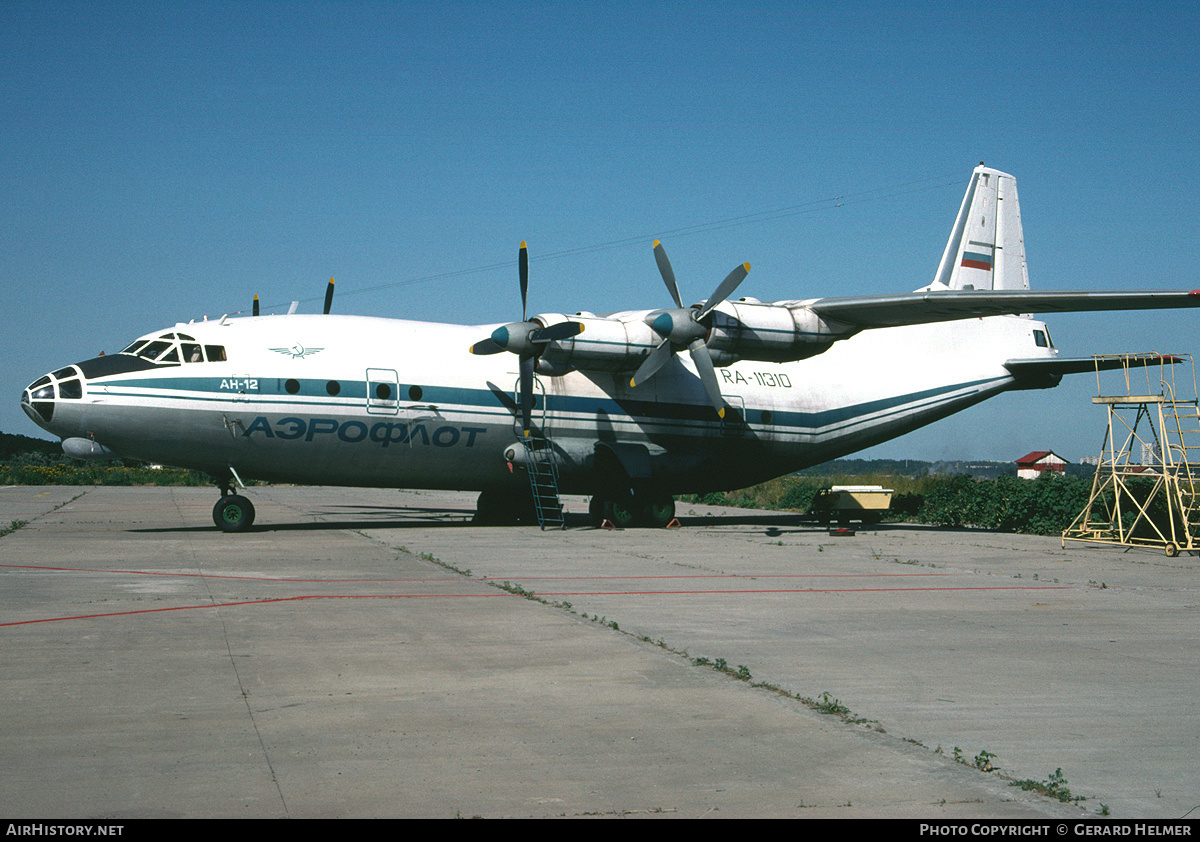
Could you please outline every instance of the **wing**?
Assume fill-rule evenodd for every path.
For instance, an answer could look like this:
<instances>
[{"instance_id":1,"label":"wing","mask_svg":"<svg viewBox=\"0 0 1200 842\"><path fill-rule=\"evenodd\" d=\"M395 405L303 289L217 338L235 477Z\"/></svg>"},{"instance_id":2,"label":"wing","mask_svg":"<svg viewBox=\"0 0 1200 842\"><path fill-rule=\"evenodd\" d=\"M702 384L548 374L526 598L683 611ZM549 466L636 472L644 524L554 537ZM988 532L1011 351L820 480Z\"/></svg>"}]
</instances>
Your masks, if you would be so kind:
<instances>
[{"instance_id":1,"label":"wing","mask_svg":"<svg viewBox=\"0 0 1200 842\"><path fill-rule=\"evenodd\" d=\"M789 304L804 306L823 319L862 329L900 326L1008 314L1158 309L1200 307L1200 291L1073 291L1069 292L1013 290L984 291L964 290L866 296L824 298Z\"/></svg>"}]
</instances>

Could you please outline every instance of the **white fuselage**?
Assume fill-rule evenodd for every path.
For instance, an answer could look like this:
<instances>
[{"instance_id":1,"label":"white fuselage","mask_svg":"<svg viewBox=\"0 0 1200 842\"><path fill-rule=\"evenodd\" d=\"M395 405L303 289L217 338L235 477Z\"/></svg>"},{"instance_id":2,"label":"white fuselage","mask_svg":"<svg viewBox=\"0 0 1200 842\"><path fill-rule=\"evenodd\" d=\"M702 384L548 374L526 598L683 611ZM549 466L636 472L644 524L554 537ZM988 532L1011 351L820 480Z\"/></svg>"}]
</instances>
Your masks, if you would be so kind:
<instances>
[{"instance_id":1,"label":"white fuselage","mask_svg":"<svg viewBox=\"0 0 1200 842\"><path fill-rule=\"evenodd\" d=\"M489 490L521 483L505 456L521 435L516 419L517 355L473 356L467 349L495 326L461 326L365 317L289 315L181 324L160 333L186 335L200 345L224 349L224 360L166 364L90 376L84 364L55 372L50 410L27 411L40 426L63 438L89 439L124 456L246 478L330 485ZM627 372L576 371L536 378L533 423L553 444L563 491L587 493L595 486L594 452L598 443L644 445L656 485L672 493L740 488L888 440L1018 385L1004 361L1055 356L1055 350L1034 343L1041 323L1024 317L1001 316L864 331L809 359L786 363L743 361L716 369L728 411L719 419L687 357L678 354L651 380L631 389Z\"/></svg>"}]
</instances>

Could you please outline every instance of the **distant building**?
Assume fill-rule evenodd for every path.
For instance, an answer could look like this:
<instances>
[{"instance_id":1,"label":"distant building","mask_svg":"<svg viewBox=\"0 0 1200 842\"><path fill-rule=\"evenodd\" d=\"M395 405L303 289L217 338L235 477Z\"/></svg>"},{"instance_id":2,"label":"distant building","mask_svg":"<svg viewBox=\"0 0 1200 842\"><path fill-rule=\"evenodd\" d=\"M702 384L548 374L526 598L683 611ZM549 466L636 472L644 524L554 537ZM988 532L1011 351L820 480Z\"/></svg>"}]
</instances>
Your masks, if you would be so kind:
<instances>
[{"instance_id":1,"label":"distant building","mask_svg":"<svg viewBox=\"0 0 1200 842\"><path fill-rule=\"evenodd\" d=\"M1043 473L1049 472L1054 473L1065 473L1067 461L1051 451L1034 451L1016 460L1018 478L1027 479L1036 479Z\"/></svg>"},{"instance_id":2,"label":"distant building","mask_svg":"<svg viewBox=\"0 0 1200 842\"><path fill-rule=\"evenodd\" d=\"M1161 455L1161 451L1157 442L1142 442L1140 447L1141 453L1140 464L1144 466L1152 466L1160 464L1162 460Z\"/></svg>"}]
</instances>

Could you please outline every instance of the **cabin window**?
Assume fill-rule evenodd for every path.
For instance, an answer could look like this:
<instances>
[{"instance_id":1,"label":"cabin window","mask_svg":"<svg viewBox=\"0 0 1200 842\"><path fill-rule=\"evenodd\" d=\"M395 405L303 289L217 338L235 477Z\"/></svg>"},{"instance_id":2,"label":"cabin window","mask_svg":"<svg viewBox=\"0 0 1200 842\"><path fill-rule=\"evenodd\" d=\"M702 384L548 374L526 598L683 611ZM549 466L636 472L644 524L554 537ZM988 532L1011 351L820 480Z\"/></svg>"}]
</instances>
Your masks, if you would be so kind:
<instances>
[{"instance_id":1,"label":"cabin window","mask_svg":"<svg viewBox=\"0 0 1200 842\"><path fill-rule=\"evenodd\" d=\"M419 401L423 395L423 391L419 385L412 385L409 390L409 396L412 401Z\"/></svg>"},{"instance_id":2,"label":"cabin window","mask_svg":"<svg viewBox=\"0 0 1200 842\"><path fill-rule=\"evenodd\" d=\"M375 393L377 398L382 401L390 400L392 393L391 386L386 383L378 383L375 388Z\"/></svg>"},{"instance_id":3,"label":"cabin window","mask_svg":"<svg viewBox=\"0 0 1200 842\"><path fill-rule=\"evenodd\" d=\"M1034 330L1033 333L1035 344L1039 347L1049 347L1047 336L1045 332L1041 330Z\"/></svg>"},{"instance_id":4,"label":"cabin window","mask_svg":"<svg viewBox=\"0 0 1200 842\"><path fill-rule=\"evenodd\" d=\"M285 382L284 387L288 394L296 395L300 390L300 385L298 381L294 379L289 379Z\"/></svg>"},{"instance_id":5,"label":"cabin window","mask_svg":"<svg viewBox=\"0 0 1200 842\"><path fill-rule=\"evenodd\" d=\"M340 392L340 385L338 381L332 380L327 382L326 387L327 393L331 396L337 396Z\"/></svg>"},{"instance_id":6,"label":"cabin window","mask_svg":"<svg viewBox=\"0 0 1200 842\"><path fill-rule=\"evenodd\" d=\"M82 396L82 390L80 381L76 379L64 381L59 384L59 397L65 399L80 399Z\"/></svg>"},{"instance_id":7,"label":"cabin window","mask_svg":"<svg viewBox=\"0 0 1200 842\"><path fill-rule=\"evenodd\" d=\"M207 361L212 362L222 362L227 361L225 349L223 346L211 345L204 345Z\"/></svg>"},{"instance_id":8,"label":"cabin window","mask_svg":"<svg viewBox=\"0 0 1200 842\"><path fill-rule=\"evenodd\" d=\"M184 343L182 347L183 361L191 363L203 362L203 358L199 344L191 343Z\"/></svg>"}]
</instances>

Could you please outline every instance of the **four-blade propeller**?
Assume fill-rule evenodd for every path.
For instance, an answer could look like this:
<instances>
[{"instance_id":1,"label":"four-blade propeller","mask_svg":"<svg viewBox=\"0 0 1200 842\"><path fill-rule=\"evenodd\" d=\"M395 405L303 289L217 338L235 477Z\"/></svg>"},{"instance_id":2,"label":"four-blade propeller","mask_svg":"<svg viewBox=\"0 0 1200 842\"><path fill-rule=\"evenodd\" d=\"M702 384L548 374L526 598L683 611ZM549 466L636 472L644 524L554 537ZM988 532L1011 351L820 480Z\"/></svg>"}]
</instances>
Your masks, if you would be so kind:
<instances>
[{"instance_id":1,"label":"four-blade propeller","mask_svg":"<svg viewBox=\"0 0 1200 842\"><path fill-rule=\"evenodd\" d=\"M706 339L711 326L705 321L713 309L727 298L746 277L750 269L749 262L736 267L721 283L700 307L683 307L672 267L660 242L655 239L654 246L655 258L664 282L676 305L675 309L659 311L648 315L645 322L664 339L646 358L630 380L631 387L635 387L649 379L680 350L687 348L709 398L720 417L724 417L725 406Z\"/></svg>"},{"instance_id":2,"label":"four-blade propeller","mask_svg":"<svg viewBox=\"0 0 1200 842\"><path fill-rule=\"evenodd\" d=\"M519 406L523 436L529 437L531 428L531 415L534 398L533 391L533 379L536 360L549 342L574 337L583 331L584 325L573 322L565 322L545 327L539 321L527 319L528 269L528 254L526 242L522 241L519 252L519 277L522 307L522 320L499 327L488 338L471 346L470 353L477 355L488 355L507 351L517 354L519 359Z\"/></svg>"}]
</instances>

